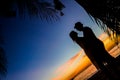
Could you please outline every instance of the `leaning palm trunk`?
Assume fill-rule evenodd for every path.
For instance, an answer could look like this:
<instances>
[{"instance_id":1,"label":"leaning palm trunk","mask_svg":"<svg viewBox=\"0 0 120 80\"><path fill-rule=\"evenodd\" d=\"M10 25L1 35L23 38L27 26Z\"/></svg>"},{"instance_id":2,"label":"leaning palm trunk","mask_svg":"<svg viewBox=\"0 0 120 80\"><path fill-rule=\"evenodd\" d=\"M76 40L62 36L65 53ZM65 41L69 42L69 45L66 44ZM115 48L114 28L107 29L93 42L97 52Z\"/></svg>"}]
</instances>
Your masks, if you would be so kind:
<instances>
[{"instance_id":1,"label":"leaning palm trunk","mask_svg":"<svg viewBox=\"0 0 120 80\"><path fill-rule=\"evenodd\" d=\"M94 19L101 28L110 35L112 33L115 37L119 35L120 35L120 1L118 0L74 0L77 2L81 5L92 18L94 18Z\"/></svg>"}]
</instances>

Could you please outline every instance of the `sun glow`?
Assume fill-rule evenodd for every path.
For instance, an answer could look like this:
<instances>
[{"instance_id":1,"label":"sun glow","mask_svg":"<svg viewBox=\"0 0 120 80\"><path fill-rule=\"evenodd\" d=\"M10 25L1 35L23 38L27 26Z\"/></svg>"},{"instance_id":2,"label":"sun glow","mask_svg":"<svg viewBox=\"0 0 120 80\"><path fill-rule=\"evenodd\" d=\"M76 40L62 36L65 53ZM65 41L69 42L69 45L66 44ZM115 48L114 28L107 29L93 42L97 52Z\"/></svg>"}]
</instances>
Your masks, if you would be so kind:
<instances>
[{"instance_id":1,"label":"sun glow","mask_svg":"<svg viewBox=\"0 0 120 80\"><path fill-rule=\"evenodd\" d=\"M82 54L85 52L82 50L78 53L67 62L56 70L55 73L56 74L58 74L51 80L69 80L76 76L77 75L81 72L85 70L87 68L92 64L88 57L85 55L82 56L81 54ZM100 35L99 38L101 40L102 40L104 44L107 51L109 51L116 45L115 42L114 42L104 33ZM120 42L120 37L119 40Z\"/></svg>"}]
</instances>

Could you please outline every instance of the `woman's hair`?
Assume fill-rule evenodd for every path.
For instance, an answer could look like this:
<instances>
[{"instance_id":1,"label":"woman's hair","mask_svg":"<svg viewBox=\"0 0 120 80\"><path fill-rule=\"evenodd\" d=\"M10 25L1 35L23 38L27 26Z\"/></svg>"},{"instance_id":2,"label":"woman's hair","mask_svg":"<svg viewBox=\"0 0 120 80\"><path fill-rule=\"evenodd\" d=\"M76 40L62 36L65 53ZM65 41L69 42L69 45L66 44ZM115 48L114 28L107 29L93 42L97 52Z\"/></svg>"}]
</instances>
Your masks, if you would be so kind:
<instances>
[{"instance_id":1,"label":"woman's hair","mask_svg":"<svg viewBox=\"0 0 120 80\"><path fill-rule=\"evenodd\" d=\"M75 41L77 39L77 35L78 35L75 31L71 31L70 34L69 34L73 41Z\"/></svg>"}]
</instances>

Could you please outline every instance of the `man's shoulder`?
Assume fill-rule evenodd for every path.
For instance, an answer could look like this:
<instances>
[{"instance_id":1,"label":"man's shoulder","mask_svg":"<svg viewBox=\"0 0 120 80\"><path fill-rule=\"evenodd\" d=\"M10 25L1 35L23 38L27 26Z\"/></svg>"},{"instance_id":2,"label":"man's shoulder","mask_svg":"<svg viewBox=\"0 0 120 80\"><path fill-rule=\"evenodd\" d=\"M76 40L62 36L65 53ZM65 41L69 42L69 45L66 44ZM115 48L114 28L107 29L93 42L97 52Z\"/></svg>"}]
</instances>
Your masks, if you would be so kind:
<instances>
[{"instance_id":1,"label":"man's shoulder","mask_svg":"<svg viewBox=\"0 0 120 80\"><path fill-rule=\"evenodd\" d=\"M93 30L89 27L84 27L84 30Z\"/></svg>"}]
</instances>

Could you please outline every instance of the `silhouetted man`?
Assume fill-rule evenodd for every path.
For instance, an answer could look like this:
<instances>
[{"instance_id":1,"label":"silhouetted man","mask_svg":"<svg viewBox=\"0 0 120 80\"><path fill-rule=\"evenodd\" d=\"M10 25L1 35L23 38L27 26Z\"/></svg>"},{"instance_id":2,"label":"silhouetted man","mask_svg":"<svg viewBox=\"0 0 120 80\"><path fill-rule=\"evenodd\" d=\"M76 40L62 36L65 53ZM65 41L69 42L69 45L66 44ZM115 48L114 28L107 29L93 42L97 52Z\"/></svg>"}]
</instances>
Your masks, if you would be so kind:
<instances>
[{"instance_id":1,"label":"silhouetted man","mask_svg":"<svg viewBox=\"0 0 120 80\"><path fill-rule=\"evenodd\" d=\"M111 64L112 66L115 61L115 59L111 56L109 54L105 49L103 42L96 37L92 30L88 27L84 27L82 26L84 25L79 22L78 22L76 23L74 28L78 30L79 31L83 31L83 37L78 37L78 33L74 32L76 31L71 31L70 36L74 42L75 41L82 49L83 47L83 49L88 57L98 70L100 69L106 73L106 75L110 77L110 79L116 79L118 80L118 76L116 75L116 71L112 71L114 70L110 68L112 67L109 67ZM111 77L113 76L116 78Z\"/></svg>"}]
</instances>

